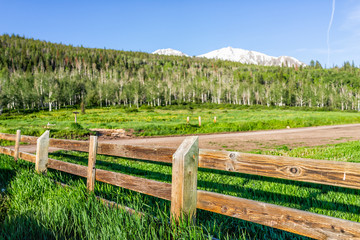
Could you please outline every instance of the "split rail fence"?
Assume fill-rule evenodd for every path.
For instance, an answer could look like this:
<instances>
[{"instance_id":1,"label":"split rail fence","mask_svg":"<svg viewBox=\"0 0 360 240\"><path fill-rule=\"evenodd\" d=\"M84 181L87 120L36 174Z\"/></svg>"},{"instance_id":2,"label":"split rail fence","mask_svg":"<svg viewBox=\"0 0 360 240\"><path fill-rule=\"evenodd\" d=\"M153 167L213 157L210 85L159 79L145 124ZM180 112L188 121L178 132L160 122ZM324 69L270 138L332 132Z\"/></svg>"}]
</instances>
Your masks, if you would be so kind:
<instances>
[{"instance_id":1,"label":"split rail fence","mask_svg":"<svg viewBox=\"0 0 360 240\"><path fill-rule=\"evenodd\" d=\"M0 139L15 141L15 150L0 146L0 153L13 156L15 160L19 158L34 163L37 172L46 172L48 168L54 169L86 178L88 190L93 190L95 181L99 181L167 200L171 201L171 213L175 221L179 221L184 215L195 218L197 208L264 225L317 239L360 239L360 223L262 202L215 193L201 190L197 190L197 173L198 167L284 179L356 189L360 189L360 164L355 163L272 156L235 152L198 149L198 137L187 137L178 149L159 147L151 147L128 145L122 145L97 142L97 138L93 136L87 141L66 140L49 138L48 130L39 138L31 136L22 136L19 129L16 135L0 133ZM95 168L96 154L116 156L150 161L172 163L172 184L142 178ZM48 158L48 146L77 151L89 152L89 161L87 166L70 163ZM36 155L19 151L19 142L37 143L37 150Z\"/></svg>"}]
</instances>

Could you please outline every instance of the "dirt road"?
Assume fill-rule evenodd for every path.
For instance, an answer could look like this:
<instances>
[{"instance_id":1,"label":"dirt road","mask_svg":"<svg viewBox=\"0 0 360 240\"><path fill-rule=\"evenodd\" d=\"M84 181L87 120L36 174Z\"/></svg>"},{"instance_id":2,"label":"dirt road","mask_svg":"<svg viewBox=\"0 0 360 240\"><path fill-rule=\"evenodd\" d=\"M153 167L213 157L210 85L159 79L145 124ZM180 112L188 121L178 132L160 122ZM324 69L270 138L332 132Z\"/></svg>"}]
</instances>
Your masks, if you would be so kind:
<instances>
[{"instance_id":1,"label":"dirt road","mask_svg":"<svg viewBox=\"0 0 360 240\"><path fill-rule=\"evenodd\" d=\"M200 148L223 150L247 151L259 149L274 149L285 145L289 148L292 148L300 146L316 146L350 141L355 140L360 140L360 124L350 124L348 125L339 125L301 128L274 130L247 132L199 135L199 144ZM133 138L126 138L113 140L99 139L99 142L114 143L120 144L153 146L178 147L185 138L187 136L172 136L168 137ZM20 145L20 151L29 152L36 152L36 145ZM50 148L49 151L54 151L59 150L56 148Z\"/></svg>"},{"instance_id":2,"label":"dirt road","mask_svg":"<svg viewBox=\"0 0 360 240\"><path fill-rule=\"evenodd\" d=\"M285 145L290 148L301 146L314 146L338 143L354 140L360 140L360 124L351 124L347 125L339 125L301 128L274 130L270 130L249 132L243 132L219 134L215 134L199 135L199 147L209 149L247 151L258 149L273 149L283 145ZM134 138L114 140L102 140L102 142L137 145L158 146L177 147L184 140L185 136L173 136L169 137Z\"/></svg>"}]
</instances>

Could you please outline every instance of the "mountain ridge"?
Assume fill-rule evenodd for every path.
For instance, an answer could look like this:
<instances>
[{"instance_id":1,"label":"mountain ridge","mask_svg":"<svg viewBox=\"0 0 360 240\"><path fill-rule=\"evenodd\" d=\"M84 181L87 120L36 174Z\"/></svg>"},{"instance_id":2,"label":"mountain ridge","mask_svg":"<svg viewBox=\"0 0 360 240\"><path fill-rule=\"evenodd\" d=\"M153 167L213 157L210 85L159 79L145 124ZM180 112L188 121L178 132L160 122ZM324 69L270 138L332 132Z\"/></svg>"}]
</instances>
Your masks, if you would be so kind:
<instances>
[{"instance_id":1,"label":"mountain ridge","mask_svg":"<svg viewBox=\"0 0 360 240\"><path fill-rule=\"evenodd\" d=\"M190 56L180 51L174 49L168 48L166 49L159 49L151 53L153 54L166 55L183 56Z\"/></svg>"},{"instance_id":2,"label":"mountain ridge","mask_svg":"<svg viewBox=\"0 0 360 240\"><path fill-rule=\"evenodd\" d=\"M250 64L268 66L285 66L289 67L298 66L296 67L302 66L306 66L306 64L293 57L289 56L282 56L276 57L265 54L260 52L242 49L240 48L232 48L231 46L219 49L203 54L196 56L202 58L200 57L211 59L217 59L229 61L238 62L245 64ZM188 55L180 51L168 48L169 49L159 49L153 52L153 54L169 55L182 56L188 56Z\"/></svg>"}]
</instances>

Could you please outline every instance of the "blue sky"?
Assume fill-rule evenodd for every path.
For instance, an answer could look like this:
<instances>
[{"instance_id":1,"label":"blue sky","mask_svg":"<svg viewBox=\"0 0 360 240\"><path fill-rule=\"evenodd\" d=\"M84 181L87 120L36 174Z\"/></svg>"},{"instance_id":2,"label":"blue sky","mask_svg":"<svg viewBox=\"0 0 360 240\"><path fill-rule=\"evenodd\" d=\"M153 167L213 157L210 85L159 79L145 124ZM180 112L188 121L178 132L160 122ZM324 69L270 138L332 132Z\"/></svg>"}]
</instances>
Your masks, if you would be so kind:
<instances>
[{"instance_id":1,"label":"blue sky","mask_svg":"<svg viewBox=\"0 0 360 240\"><path fill-rule=\"evenodd\" d=\"M327 33L332 11L332 0L277 0L250 1L246 0L228 1L185 1L137 1L35 1L0 0L0 34L7 33L13 33L33 38L54 42L91 47L136 51L152 52L160 48L173 48L192 56L202 54L220 48L229 46L262 52L269 55L276 56L286 55L294 57L308 64L311 59L318 60L324 66L342 65L344 61L354 61L356 65L360 66L360 0L337 0L335 4L335 12L329 35L330 45L330 56L328 65L328 56Z\"/></svg>"}]
</instances>

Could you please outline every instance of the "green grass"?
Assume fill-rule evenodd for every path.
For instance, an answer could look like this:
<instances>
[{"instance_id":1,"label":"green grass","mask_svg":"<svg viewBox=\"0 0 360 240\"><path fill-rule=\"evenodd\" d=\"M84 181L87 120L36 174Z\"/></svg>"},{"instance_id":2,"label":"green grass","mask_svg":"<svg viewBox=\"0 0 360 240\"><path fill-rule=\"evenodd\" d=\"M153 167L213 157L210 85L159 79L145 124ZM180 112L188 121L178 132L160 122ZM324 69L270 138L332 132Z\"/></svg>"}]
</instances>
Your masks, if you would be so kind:
<instances>
[{"instance_id":1,"label":"green grass","mask_svg":"<svg viewBox=\"0 0 360 240\"><path fill-rule=\"evenodd\" d=\"M130 239L136 238L141 239L205 239L211 236L221 239L307 239L300 236L271 228L229 217L201 210L197 211L196 228L185 224L180 230L174 230L168 227L170 202L96 181L95 194L143 212L160 220L159 222L150 217L142 220L127 215L118 210L108 210L85 192L85 179L51 170L46 178L33 174L33 164L20 161L18 165L13 163L12 158L5 156L1 156L0 163L0 170L5 173L0 182L0 187L7 189L4 196L3 205L8 205L3 224L3 229L9 228L8 234L12 234L14 224L25 224L26 229L33 229L34 235L38 234L38 226L50 236L55 236L59 238L79 238L98 239L103 232L103 238L118 236ZM206 169L199 169L198 178L198 188L204 190L271 203L358 222L360 222L360 191L336 187L269 178L257 176ZM164 182L171 183L171 165L164 163L156 163L99 155L96 164L99 168ZM360 145L358 141L311 148L297 148L291 150L285 146L273 151L264 151L260 153L268 154L352 162L360 162ZM59 151L50 155L50 157L64 161L87 165L87 154L70 151ZM69 189L64 189L52 183L51 179L67 183L75 188ZM24 229L19 231L24 235L28 232ZM26 219L33 221L35 225L28 223ZM74 224L66 221L70 218Z\"/></svg>"},{"instance_id":2,"label":"green grass","mask_svg":"<svg viewBox=\"0 0 360 240\"><path fill-rule=\"evenodd\" d=\"M15 141L11 141L0 139L0 146L14 146L15 145Z\"/></svg>"},{"instance_id":3,"label":"green grass","mask_svg":"<svg viewBox=\"0 0 360 240\"><path fill-rule=\"evenodd\" d=\"M44 132L48 123L54 124L50 126L52 137L59 138L87 138L92 132L88 129L95 128L116 129L121 128L129 130L132 129L135 135L141 136L172 135L193 134L227 132L247 131L269 129L280 129L289 126L293 128L326 125L353 123L360 123L360 114L356 112L322 111L307 110L296 108L269 108L260 106L252 107L239 106L238 108L224 108L220 105L215 108L211 105L197 105L193 107L189 106L183 106L155 108L148 108L144 107L139 109L108 108L94 109L88 109L85 115L78 114L78 125L73 125L74 117L73 110L60 110L51 112L43 111L28 114L6 113L0 116L0 132L4 132L15 133L17 129L22 129L22 134L39 136ZM198 126L198 116L202 117L202 123L201 127ZM190 118L190 124L186 124L186 119L188 115ZM217 116L217 124L213 123L213 118Z\"/></svg>"},{"instance_id":4,"label":"green grass","mask_svg":"<svg viewBox=\"0 0 360 240\"><path fill-rule=\"evenodd\" d=\"M291 150L285 145L279 147L275 150L258 150L252 151L253 153L262 154L283 156L296 157L317 159L350 162L360 163L360 145L359 141L350 141L350 142L335 144L331 144L323 146L311 147L312 148L306 147L299 147Z\"/></svg>"},{"instance_id":5,"label":"green grass","mask_svg":"<svg viewBox=\"0 0 360 240\"><path fill-rule=\"evenodd\" d=\"M7 191L1 193L0 203L1 209L0 214L0 239L209 239L208 234L200 227L184 223L177 227L168 224L168 218L159 211L157 215L160 219L156 219L149 215L140 218L118 209L106 207L97 200L94 194L88 194L83 181L60 173L50 171L47 178L34 173L33 168L29 163L21 161L16 165L11 158L1 155L0 160L1 182L0 186ZM64 188L54 183L52 179L64 179L74 187ZM143 204L137 195L127 197L133 200L132 206L138 210ZM103 191L108 191L105 185Z\"/></svg>"}]
</instances>

